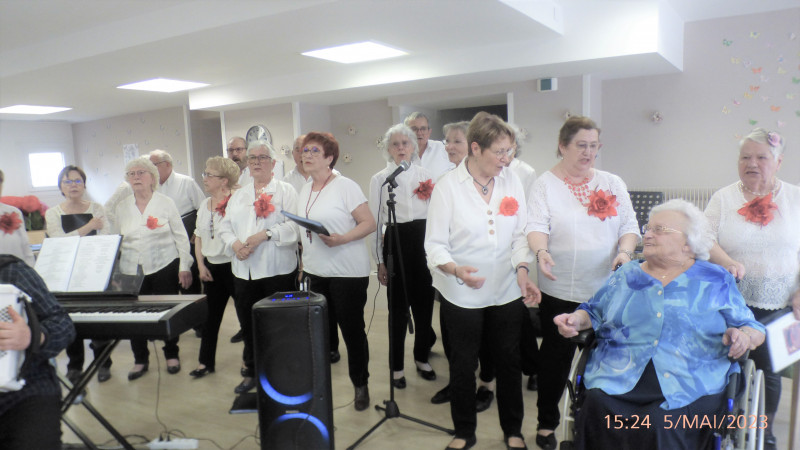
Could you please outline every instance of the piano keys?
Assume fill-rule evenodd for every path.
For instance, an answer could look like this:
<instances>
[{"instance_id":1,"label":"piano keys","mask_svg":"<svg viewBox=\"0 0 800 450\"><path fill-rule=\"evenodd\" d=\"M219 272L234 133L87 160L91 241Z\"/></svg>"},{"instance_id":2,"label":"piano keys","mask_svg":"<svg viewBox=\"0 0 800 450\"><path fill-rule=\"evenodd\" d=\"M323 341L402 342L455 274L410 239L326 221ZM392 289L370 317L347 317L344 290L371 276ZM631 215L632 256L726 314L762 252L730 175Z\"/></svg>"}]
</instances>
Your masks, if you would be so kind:
<instances>
[{"instance_id":1,"label":"piano keys","mask_svg":"<svg viewBox=\"0 0 800 450\"><path fill-rule=\"evenodd\" d=\"M75 326L78 338L85 339L127 339L134 338L157 339L172 339L200 324L204 323L207 313L206 297L202 295L151 295L140 296L136 299L105 299L95 296L59 298L61 304L69 314Z\"/></svg>"}]
</instances>

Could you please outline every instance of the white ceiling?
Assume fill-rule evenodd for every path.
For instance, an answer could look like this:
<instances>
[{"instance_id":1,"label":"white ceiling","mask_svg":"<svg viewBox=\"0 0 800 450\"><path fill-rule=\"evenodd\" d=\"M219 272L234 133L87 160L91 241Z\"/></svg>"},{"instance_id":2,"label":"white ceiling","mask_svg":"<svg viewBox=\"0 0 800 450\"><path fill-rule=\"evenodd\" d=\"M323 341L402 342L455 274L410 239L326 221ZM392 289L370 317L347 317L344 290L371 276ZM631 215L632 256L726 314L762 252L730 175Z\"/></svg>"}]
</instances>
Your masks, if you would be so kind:
<instances>
[{"instance_id":1,"label":"white ceiling","mask_svg":"<svg viewBox=\"0 0 800 450\"><path fill-rule=\"evenodd\" d=\"M681 69L682 26L685 22L799 7L796 0L229 0L0 0L0 107L23 104L73 107L71 111L44 116L3 115L2 119L84 121L182 105L197 109L225 110L296 101L333 104L380 99L396 99L413 94L534 79L542 77L590 74L603 78L624 77L675 72ZM408 56L378 62L344 65L300 56L302 51L371 39L409 52ZM165 77L210 83L209 87L189 92L168 94L120 90L115 86L155 77ZM483 94L472 103L497 99ZM424 106L424 95L415 105Z\"/></svg>"}]
</instances>

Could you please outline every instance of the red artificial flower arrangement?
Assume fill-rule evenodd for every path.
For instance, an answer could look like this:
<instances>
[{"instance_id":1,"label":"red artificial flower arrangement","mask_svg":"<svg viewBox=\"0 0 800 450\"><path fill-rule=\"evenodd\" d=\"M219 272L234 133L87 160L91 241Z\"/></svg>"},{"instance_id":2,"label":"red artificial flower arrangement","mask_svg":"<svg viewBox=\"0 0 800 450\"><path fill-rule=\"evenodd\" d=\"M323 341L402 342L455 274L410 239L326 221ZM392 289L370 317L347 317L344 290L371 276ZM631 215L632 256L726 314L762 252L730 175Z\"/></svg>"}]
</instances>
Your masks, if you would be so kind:
<instances>
[{"instance_id":1,"label":"red artificial flower arrangement","mask_svg":"<svg viewBox=\"0 0 800 450\"><path fill-rule=\"evenodd\" d=\"M0 198L0 202L20 209L23 215L26 230L42 230L46 227L44 219L46 211L49 208L34 195L27 196L5 196Z\"/></svg>"},{"instance_id":2,"label":"red artificial flower arrangement","mask_svg":"<svg viewBox=\"0 0 800 450\"><path fill-rule=\"evenodd\" d=\"M590 196L588 200L588 214L591 216L595 216L603 221L609 217L617 216L617 212L616 208L619 204L615 195L612 195L610 191L605 191L596 189Z\"/></svg>"},{"instance_id":3,"label":"red artificial flower arrangement","mask_svg":"<svg viewBox=\"0 0 800 450\"><path fill-rule=\"evenodd\" d=\"M269 195L262 193L254 203L254 205L257 217L264 218L268 217L271 213L275 211L275 206L271 202L273 195Z\"/></svg>"},{"instance_id":4,"label":"red artificial flower arrangement","mask_svg":"<svg viewBox=\"0 0 800 450\"><path fill-rule=\"evenodd\" d=\"M151 230L155 230L156 228L164 226L163 224L161 225L158 224L158 218L151 216L147 217L146 226Z\"/></svg>"},{"instance_id":5,"label":"red artificial flower arrangement","mask_svg":"<svg viewBox=\"0 0 800 450\"><path fill-rule=\"evenodd\" d=\"M22 221L22 220L15 211L3 214L0 218L0 229L7 234L11 234L18 229Z\"/></svg>"},{"instance_id":6,"label":"red artificial flower arrangement","mask_svg":"<svg viewBox=\"0 0 800 450\"><path fill-rule=\"evenodd\" d=\"M516 214L518 210L519 206L517 200L513 197L504 197L501 202L499 208L499 214L506 216L512 216Z\"/></svg>"},{"instance_id":7,"label":"red artificial flower arrangement","mask_svg":"<svg viewBox=\"0 0 800 450\"><path fill-rule=\"evenodd\" d=\"M220 202L214 210L214 212L218 213L221 217L225 217L226 212L226 208L229 200L230 200L231 194L230 194L226 197Z\"/></svg>"},{"instance_id":8,"label":"red artificial flower arrangement","mask_svg":"<svg viewBox=\"0 0 800 450\"><path fill-rule=\"evenodd\" d=\"M772 193L769 193L767 196L757 197L747 203L737 211L740 215L744 216L746 221L758 224L763 227L772 221L774 217L773 209L777 211L778 207L772 200Z\"/></svg>"},{"instance_id":9,"label":"red artificial flower arrangement","mask_svg":"<svg viewBox=\"0 0 800 450\"><path fill-rule=\"evenodd\" d=\"M423 182L419 182L419 186L412 192L420 199L423 200L427 200L431 197L434 185L431 179L429 179Z\"/></svg>"}]
</instances>

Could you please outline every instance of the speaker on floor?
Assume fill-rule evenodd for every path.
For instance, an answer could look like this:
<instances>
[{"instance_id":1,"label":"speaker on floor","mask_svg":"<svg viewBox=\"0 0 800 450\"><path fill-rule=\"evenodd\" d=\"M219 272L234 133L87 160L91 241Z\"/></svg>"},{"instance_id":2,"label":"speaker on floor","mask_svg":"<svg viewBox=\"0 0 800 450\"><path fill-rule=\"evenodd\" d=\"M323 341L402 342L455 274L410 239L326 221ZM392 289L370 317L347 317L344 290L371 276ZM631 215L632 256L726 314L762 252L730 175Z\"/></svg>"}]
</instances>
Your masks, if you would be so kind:
<instances>
[{"instance_id":1,"label":"speaker on floor","mask_svg":"<svg viewBox=\"0 0 800 450\"><path fill-rule=\"evenodd\" d=\"M252 309L255 365L257 380L257 398L261 445L262 449L334 449L332 399L327 310L326 298L312 292L284 292L275 294L256 303Z\"/></svg>"}]
</instances>

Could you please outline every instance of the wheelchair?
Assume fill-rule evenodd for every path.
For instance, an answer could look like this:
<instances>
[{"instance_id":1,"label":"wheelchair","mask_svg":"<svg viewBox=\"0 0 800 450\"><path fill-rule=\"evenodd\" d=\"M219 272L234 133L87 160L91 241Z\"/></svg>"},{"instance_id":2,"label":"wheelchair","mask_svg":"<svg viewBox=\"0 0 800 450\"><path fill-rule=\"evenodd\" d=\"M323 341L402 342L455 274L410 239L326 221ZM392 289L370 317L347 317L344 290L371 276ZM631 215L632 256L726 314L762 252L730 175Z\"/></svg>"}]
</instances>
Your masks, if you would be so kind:
<instances>
[{"instance_id":1,"label":"wheelchair","mask_svg":"<svg viewBox=\"0 0 800 450\"><path fill-rule=\"evenodd\" d=\"M714 433L713 450L763 450L765 429L758 427L758 418L765 416L765 389L763 372L756 369L753 361L748 359L746 353L739 361L741 372L731 375L726 390L726 415L723 421L725 425L731 423L732 427L725 426ZM593 329L580 331L578 336L570 339L578 345L570 370L565 393L562 402L562 435L560 441L560 450L573 450L576 433L575 420L581 408L583 398L586 388L583 381L583 377L590 352L597 346Z\"/></svg>"}]
</instances>

